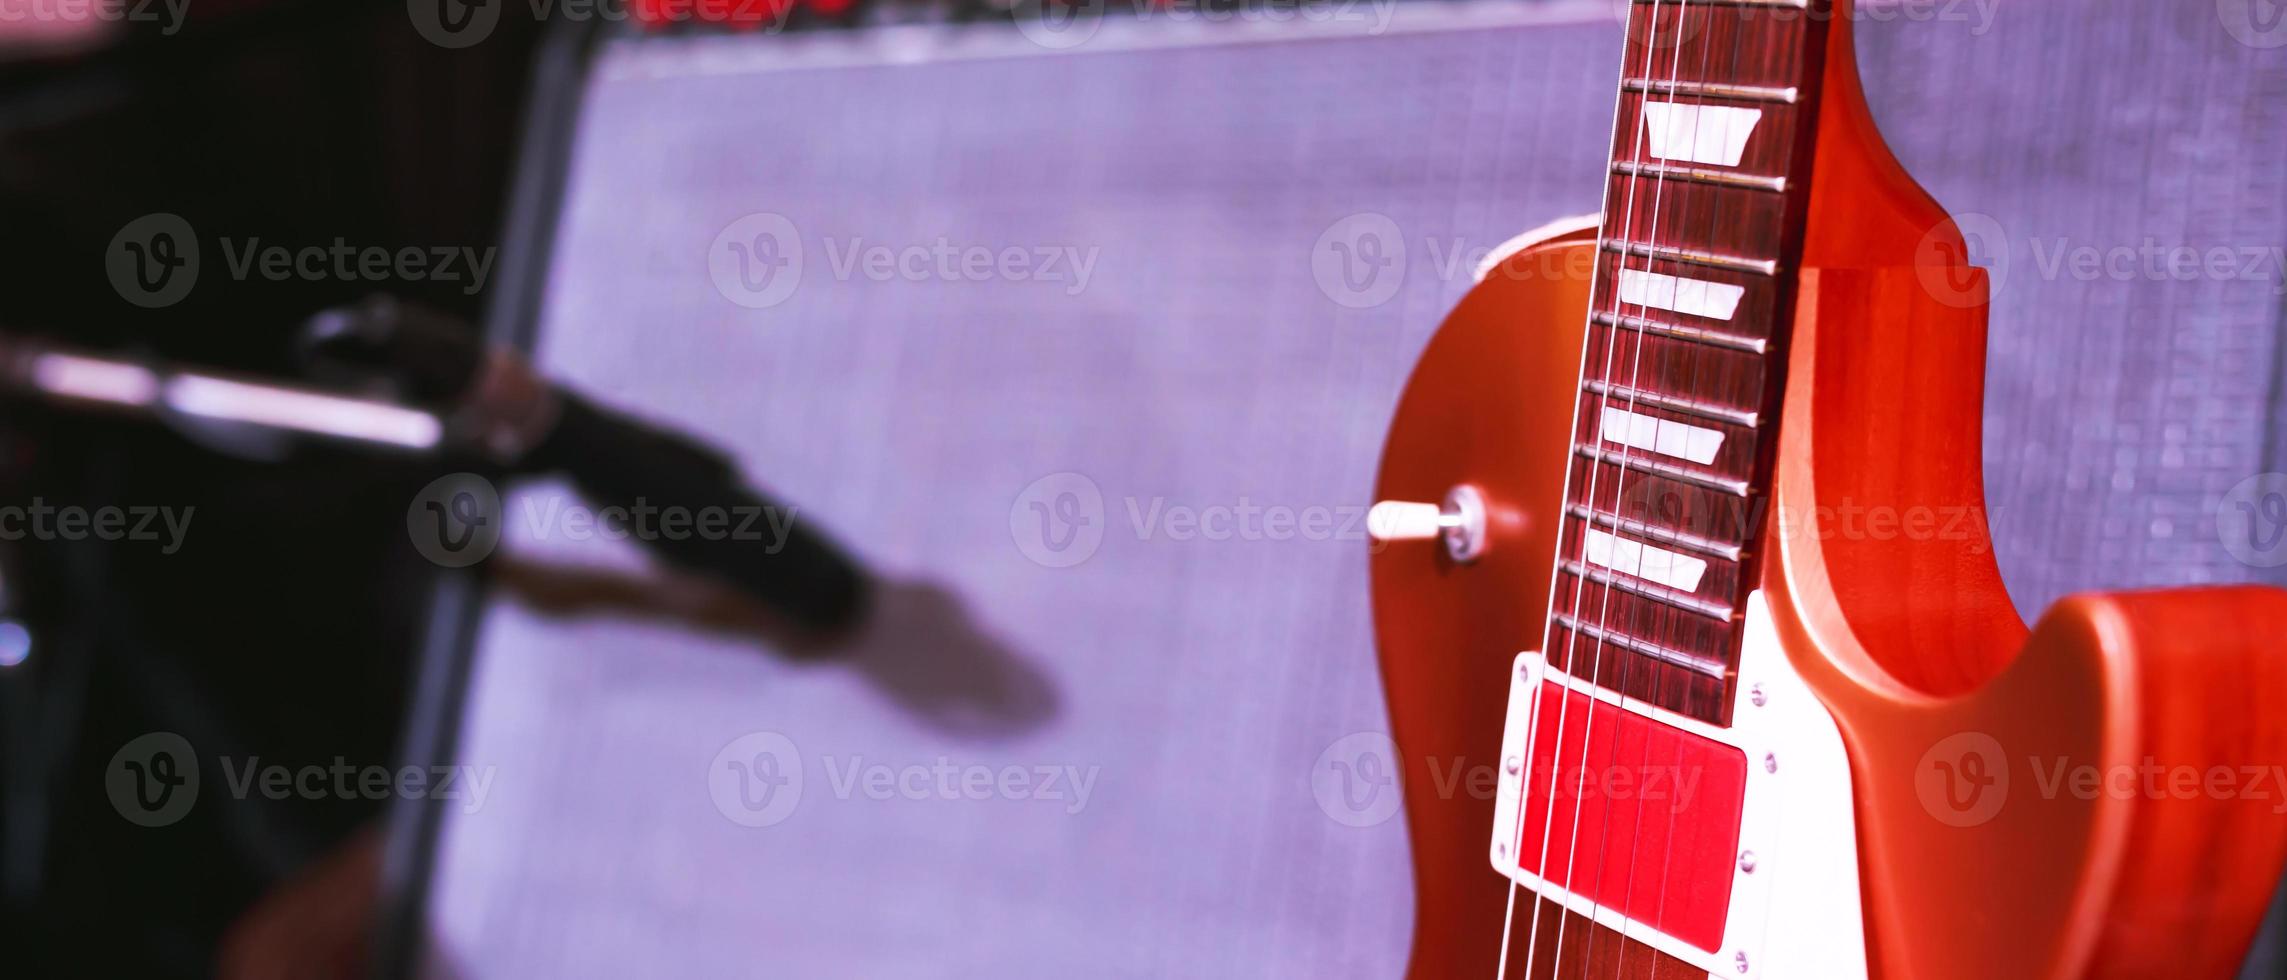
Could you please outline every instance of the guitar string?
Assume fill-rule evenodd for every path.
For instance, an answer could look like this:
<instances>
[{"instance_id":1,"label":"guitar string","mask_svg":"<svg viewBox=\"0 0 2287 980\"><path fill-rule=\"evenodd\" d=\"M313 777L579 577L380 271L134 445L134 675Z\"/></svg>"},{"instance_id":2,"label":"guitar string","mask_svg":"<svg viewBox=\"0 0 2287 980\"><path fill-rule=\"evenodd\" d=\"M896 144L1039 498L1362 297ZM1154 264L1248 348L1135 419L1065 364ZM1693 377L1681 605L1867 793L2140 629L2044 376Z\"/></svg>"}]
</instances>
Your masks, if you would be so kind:
<instances>
[{"instance_id":1,"label":"guitar string","mask_svg":"<svg viewBox=\"0 0 2287 980\"><path fill-rule=\"evenodd\" d=\"M1516 904L1517 886L1514 878L1509 878L1504 872L1504 878L1508 878L1503 923L1497 963L1497 977L1504 971L1509 951L1510 929ZM1527 747L1523 756L1528 760L1531 756L1530 743L1537 733L1539 698L1532 696L1538 692L1527 692L1531 699L1527 711ZM1517 92L1516 80L1524 59L1519 57L1514 60L1510 84L1506 91ZM1502 126L1503 137L1499 145L1506 147L1508 143L1506 138L1512 114L1504 114ZM1545 623L1542 646L1546 645Z\"/></svg>"},{"instance_id":2,"label":"guitar string","mask_svg":"<svg viewBox=\"0 0 2287 980\"><path fill-rule=\"evenodd\" d=\"M1589 766L1593 754L1595 721L1601 702L1596 695L1601 685L1607 644L1604 638L1609 636L1613 588L1606 586L1601 592L1597 621L1598 638L1590 672L1579 766L1573 797L1573 811L1569 830L1564 889L1568 900L1560 904L1555 959L1558 971L1562 971L1566 933L1563 927L1575 897L1587 898L1588 937L1591 953L1596 933L1597 912L1603 907L1598 897L1604 890L1600 843L1598 865L1592 869L1595 883L1584 893L1580 886L1582 874L1577 861L1580 854L1580 830L1587 794ZM1632 419L1639 404L1644 346L1648 331L1637 331L1632 345L1626 414ZM1679 81L1683 47L1682 39L1691 13L1690 0L1680 0L1675 9L1675 39L1666 78L1672 93L1673 83ZM1666 176L1664 170L1654 182L1649 218L1649 228L1645 242L1655 254L1661 242ZM1648 108L1653 95L1648 91L1637 95L1638 120L1633 128L1643 134L1655 125L1665 128L1671 154L1678 148L1672 145L1676 134L1673 115L1654 123ZM1628 464L1632 461L1635 449L1633 439L1622 439L1620 450L1620 462L1614 475L1613 488L1614 511L1618 511L1628 483ZM1604 441L1602 411L1609 411L1612 400L1609 393L1612 374L1608 355L1602 410L1590 422L1598 457L1602 454ZM1653 20L1648 23L1645 42L1653 53L1657 52L1660 31L1656 9ZM1619 270L1628 269L1634 238L1624 238ZM1650 69L1653 59L1647 54L1647 70L1642 77L1648 82L1646 89L1658 88L1659 75ZM1607 332L1607 351L1616 350L1622 342L1616 329ZM1575 576L1573 584L1576 597L1585 594L1589 584L1584 576ZM1578 564L1584 573L1588 567L1585 544L1588 531L1583 529L1583 560ZM1616 316L1626 306L1616 287L1614 308ZM1619 539L1615 536L1609 557L1616 557L1621 551ZM1624 684L1629 655L1624 649L1621 658ZM1599 798L1609 825L1610 800ZM1577 665L1568 657L1568 675L1577 677ZM1643 556L1638 552L1635 572L1642 573ZM1698 118L1694 116L1692 136L1696 147ZM1598 499L1592 492L1590 508L1593 514ZM1680 289L1680 283L1670 283L1672 305L1674 290ZM1653 260L1645 258L1645 271L1649 272ZM1587 971L1589 959L1584 957L1583 972ZM1643 304L1638 304L1638 314L1644 314ZM1628 574L1615 568L1615 574ZM1637 178L1630 177L1632 187Z\"/></svg>"},{"instance_id":3,"label":"guitar string","mask_svg":"<svg viewBox=\"0 0 2287 980\"><path fill-rule=\"evenodd\" d=\"M1615 980L1625 976L1630 945L1629 928L1637 917L1624 910L1633 906L1638 854L1644 833L1644 812L1649 794L1645 790L1654 742L1648 731L1633 784L1637 789L1622 904L1623 908L1614 973ZM1660 871L1657 879L1652 922L1663 922L1677 831L1677 808L1684 802L1680 799L1669 802ZM1715 402L1711 395L1700 390L1700 380L1707 363L1719 357L1702 346L1692 349L1684 392L1686 398ZM1724 196L1720 191L1706 190L1691 192L1708 202L1703 243L1714 251L1722 224ZM1733 38L1728 66L1735 77L1743 68L1742 48L1752 16L1744 9L1730 17ZM1701 45L1698 81L1705 83L1713 78L1712 55L1715 45L1712 38L1705 38ZM1683 763L1682 742L1676 742L1676 767L1668 779L1669 793L1678 793ZM1664 632L1670 642L1679 645L1692 627L1685 625ZM1733 114L1723 113L1721 145L1729 146ZM1697 614L1672 609L1665 614L1671 624L1687 624L1686 617ZM1707 116L1703 110L1695 117L1694 146L1697 142L1696 125ZM1703 94L1697 104L1704 110L1710 101ZM1682 517L1687 527L1692 515L1687 507ZM1610 841L1609 808L1604 839ZM1708 10L1709 30L1713 30L1713 10ZM1720 366L1713 373L1718 381L1723 375ZM1740 583L1734 581L1733 592L1736 596ZM1803 125L1798 115L1795 126Z\"/></svg>"},{"instance_id":4,"label":"guitar string","mask_svg":"<svg viewBox=\"0 0 2287 980\"><path fill-rule=\"evenodd\" d=\"M1540 855L1535 866L1542 883L1531 900L1532 925L1529 931L1525 962L1527 980L1533 973L1542 918L1539 910L1542 891L1548 887L1548 853L1553 829L1555 794L1571 697L1567 686L1558 696L1558 712L1549 783L1549 801L1543 815ZM1540 724L1537 709L1543 698L1544 687L1537 685L1528 695L1534 699L1536 711L1521 769L1524 777L1519 810L1519 839L1522 844L1524 812L1530 805L1530 787L1537 779L1530 769L1535 756ZM1497 980L1505 980L1518 881L1510 877L1508 907L1505 913L1500 958L1497 964ZM1606 225L1610 224L1609 197L1607 192L1607 210L1600 228L1594 267L1595 283L1601 286L1605 252L1602 247ZM1636 182L1631 180L1621 222L1623 241L1632 233ZM1580 640L1576 630L1567 629L1565 667L1568 674L1574 670ZM1643 159L1644 129L1637 125L1630 134L1630 160L1640 165ZM1593 514L1600 471L1592 460L1589 466L1589 509ZM1656 26L1659 11L1665 0L1651 0L1648 24ZM1614 117L1616 127L1626 93L1624 83L1615 98ZM1548 622L1544 623L1544 648L1550 646L1545 640L1555 631L1553 602ZM1568 447L1567 499L1573 482L1570 472L1577 454ZM1576 589L1570 613L1573 622L1577 624L1581 595ZM1647 76L1655 49L1647 43L1644 54L1645 71ZM1616 345L1607 344L1604 378L1609 378L1610 360ZM1583 523L1581 539L1581 558L1585 561L1588 523ZM1630 60L1625 39L1621 66L1624 81ZM1557 928L1561 939L1566 903L1560 902ZM1616 275L1612 307L1616 313L1620 306ZM1633 34L1633 11L1637 0L1630 0L1630 25L1624 34ZM1592 318L1587 326L1584 344L1595 336ZM1521 847L1513 859L1521 865L1523 856ZM1577 426L1567 434L1568 442L1576 436ZM1616 130L1611 141L1615 146L1620 140ZM1587 367L1587 353L1584 349L1583 370ZM1560 541L1563 522L1560 517ZM1618 267L1625 268L1624 258Z\"/></svg>"},{"instance_id":5,"label":"guitar string","mask_svg":"<svg viewBox=\"0 0 2287 980\"><path fill-rule=\"evenodd\" d=\"M1513 915L1516 897L1516 882L1511 878L1509 884L1500 953L1501 959L1505 963L1508 950L1508 923ZM1517 51L1511 51L1509 78L1503 91L1513 93L1517 91L1526 59ZM1494 143L1504 155L1510 145L1510 130L1517 114L1504 112L1501 120L1499 135ZM1503 209L1497 204L1489 203L1480 213L1481 225L1489 225ZM1538 699L1531 701L1528 711L1528 738L1533 730L1530 726L1537 715ZM1505 260L1493 267L1491 274L1501 274L1501 266L1507 264Z\"/></svg>"},{"instance_id":6,"label":"guitar string","mask_svg":"<svg viewBox=\"0 0 2287 980\"><path fill-rule=\"evenodd\" d=\"M1601 597L1597 619L1598 637L1594 642L1586 703L1587 715L1583 722L1581 760L1575 787L1572 825L1568 833L1568 849L1563 888L1568 900L1559 905L1557 944L1552 966L1561 975L1564 962L1564 946L1569 938L1564 926L1572 910L1572 899L1582 897L1578 834L1586 798L1589 764L1593 751L1596 714L1599 707L1595 694L1601 687L1611 609L1611 590L1607 586ZM1622 342L1617 331L1607 331L1605 338L1608 354L1607 367L1601 380L1606 386L1597 416L1589 420L1589 427L1600 454L1604 441L1604 417L1612 410L1609 385L1613 378L1610 362ZM1595 869L1596 886L1584 892L1591 906L1585 914L1589 921L1588 949L1583 956L1583 968L1593 961L1596 933L1593 927L1600 904L1594 894L1602 891L1602 846ZM1650 82L1658 78L1654 69L1660 34L1660 13L1656 8L1647 21L1644 42L1647 48L1643 78ZM1640 387L1643 337L1639 336L1631 355L1628 415L1633 416ZM1659 226L1663 216L1664 176L1655 182L1650 216L1651 227L1645 241L1656 246L1660 239ZM1636 220L1634 209L1638 178L1630 175L1628 232L1622 236L1623 250L1615 275L1628 268L1627 250L1636 241L1632 228ZM1615 513L1624 494L1627 477L1626 464L1633 454L1624 439L1620 464L1615 475L1614 495ZM1647 93L1637 97L1639 124L1631 127L1644 134L1649 121L1643 107L1650 101ZM1574 575L1572 584L1577 600L1591 587L1584 576ZM1593 490L1593 482L1588 505L1592 513L1601 506L1602 497ZM1567 657L1567 674L1575 679L1580 675L1575 658ZM1676 9L1679 29L1688 15L1688 0ZM1614 296L1614 312L1624 309L1624 297ZM1624 658L1620 683L1625 690L1628 665ZM1553 837L1554 817L1545 821L1545 830ZM1588 563L1584 560L1575 566L1585 571ZM1641 163L1641 151L1635 155L1636 162ZM1586 554L1584 529L1583 559ZM1556 799L1552 791L1551 802L1552 808ZM1671 58L1671 82L1673 78L1673 62ZM1574 646L1579 644L1575 635Z\"/></svg>"},{"instance_id":7,"label":"guitar string","mask_svg":"<svg viewBox=\"0 0 2287 980\"><path fill-rule=\"evenodd\" d=\"M1623 921L1615 937L1621 946L1614 960L1624 969L1627 946L1627 927L1632 903L1637 848L1641 841L1642 794L1639 790L1635 823L1636 833L1631 834L1625 863L1622 892L1618 905ZM1675 649L1685 649L1682 630L1677 629L1682 611L1669 607L1651 609L1649 637ZM1600 893L1603 889L1602 875L1609 870L1614 802L1607 791L1601 800L1603 808L1596 865ZM1623 657L1620 677L1614 689L1624 713L1631 698L1631 680L1637 670L1636 656ZM1693 35L1686 10L1680 13L1672 42L1677 46L1677 64L1669 82L1680 82L1682 47ZM1703 351L1695 348L1690 353L1690 367L1682 390L1687 396L1696 391ZM1694 200L1705 193L1679 186L1678 195L1684 213L1678 219L1688 227ZM1632 383L1628 419L1624 421L1628 440L1634 437L1636 400L1645 387ZM1707 81L1712 44L1700 44L1697 80ZM1699 129L1706 113L1694 113L1689 145L1698 146ZM1604 934L1592 930L1589 950L1584 957L1584 963L1595 963L1594 949ZM1711 208L1703 241L1712 245L1717 222ZM1643 769L1648 765L1651 739L1647 737L1638 767L1639 787ZM1640 380L1645 341L1639 336L1635 368ZM1664 583L1658 583L1659 594L1670 597L1684 594ZM1647 526L1656 525L1658 513L1647 513L1643 519ZM1661 368L1655 365L1653 384L1663 383ZM1655 199L1655 214L1665 214L1662 202ZM1670 104L1680 103L1672 88L1668 96ZM1702 17L1712 19L1712 9L1702 7ZM1607 583L1604 587L1608 603L1614 587ZM1652 99L1649 91L1640 97L1646 104ZM1615 500L1615 509L1626 506L1625 500ZM1612 762L1619 763L1617 743ZM1703 108L1707 103L1703 96L1696 105ZM1665 683L1655 672L1654 683ZM1611 784L1608 779L1603 786L1608 790Z\"/></svg>"}]
</instances>

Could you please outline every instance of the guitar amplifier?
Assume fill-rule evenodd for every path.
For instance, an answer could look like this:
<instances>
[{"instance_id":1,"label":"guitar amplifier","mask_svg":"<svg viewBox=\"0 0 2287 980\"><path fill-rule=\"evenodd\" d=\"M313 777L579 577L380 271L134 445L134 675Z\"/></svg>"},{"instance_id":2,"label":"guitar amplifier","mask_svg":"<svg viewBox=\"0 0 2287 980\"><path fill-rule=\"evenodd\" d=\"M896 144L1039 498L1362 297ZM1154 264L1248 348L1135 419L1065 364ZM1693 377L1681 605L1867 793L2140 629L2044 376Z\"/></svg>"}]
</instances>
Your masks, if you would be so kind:
<instances>
[{"instance_id":1,"label":"guitar amplifier","mask_svg":"<svg viewBox=\"0 0 2287 980\"><path fill-rule=\"evenodd\" d=\"M1332 0L1272 12L1149 6L1108 16L733 34L615 29L563 44L535 112L519 233L496 323L568 383L716 441L794 511L763 518L818 522L882 574L875 622L835 657L801 660L766 637L664 600L633 545L581 531L562 487L508 492L503 573L491 591L449 590L429 657L417 751L491 775L484 797L410 804L390 857L400 974L427 976L1396 976L1413 927L1407 846L1367 607L1365 515L1392 406L1418 353L1489 254L1535 224L1598 209L1622 27L1607 4ZM1907 4L1860 27L1870 98L1901 159L1952 207L1994 284L1986 469L1999 562L2023 611L2084 588L2287 578L2218 544L2217 510L2287 458L2278 133L2287 132L2287 63L2233 37L2202 3ZM2228 281L2153 275L2129 256L2186 246L2240 263ZM1491 795L1489 781L1456 765L1446 792Z\"/></svg>"}]
</instances>

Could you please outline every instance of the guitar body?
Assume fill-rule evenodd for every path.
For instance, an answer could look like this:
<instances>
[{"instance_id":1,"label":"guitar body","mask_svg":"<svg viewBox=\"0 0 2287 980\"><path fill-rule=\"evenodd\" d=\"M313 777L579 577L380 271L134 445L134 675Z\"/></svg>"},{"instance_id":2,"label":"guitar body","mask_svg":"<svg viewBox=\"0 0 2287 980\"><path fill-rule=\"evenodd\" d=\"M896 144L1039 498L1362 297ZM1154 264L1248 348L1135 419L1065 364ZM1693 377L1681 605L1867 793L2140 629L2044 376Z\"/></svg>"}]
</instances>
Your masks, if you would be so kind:
<instances>
[{"instance_id":1,"label":"guitar body","mask_svg":"<svg viewBox=\"0 0 2287 980\"><path fill-rule=\"evenodd\" d=\"M1380 661L1402 767L1418 897L1411 976L2049 978L2234 976L2287 860L2287 718L2270 703L2287 684L2287 592L2251 587L2082 595L2061 602L2029 630L2006 595L1985 525L1980 436L1985 366L1985 287L1950 220L1884 148L1859 92L1845 15L1829 29L1783 383L1737 621L1741 632L1721 711L1662 707L1540 654L1558 647L1546 613L1563 598L1569 476L1574 472L1600 238L1594 230L1529 244L1494 267L1440 328L1410 379L1385 446L1377 500L1434 501L1465 485L1484 500L1482 552L1462 561L1430 539L1384 541L1370 560ZM1538 793L1539 731L1592 766L1652 745L1716 776L1661 826L1612 797L1587 799L1602 836L1581 821L1582 794ZM1455 789L1461 766L1503 772L1492 798ZM1622 733L1616 749L1570 734L1582 722ZM1560 826L1558 800L1575 809L1570 834Z\"/></svg>"}]
</instances>

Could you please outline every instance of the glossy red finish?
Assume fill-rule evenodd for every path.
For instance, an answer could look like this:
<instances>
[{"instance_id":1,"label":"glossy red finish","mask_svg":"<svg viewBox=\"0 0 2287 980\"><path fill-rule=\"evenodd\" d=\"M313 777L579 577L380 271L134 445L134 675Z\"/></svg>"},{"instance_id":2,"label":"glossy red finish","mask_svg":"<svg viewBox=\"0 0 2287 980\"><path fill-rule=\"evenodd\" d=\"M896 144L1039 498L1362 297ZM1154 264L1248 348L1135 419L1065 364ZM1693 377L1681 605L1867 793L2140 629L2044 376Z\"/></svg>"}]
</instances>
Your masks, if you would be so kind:
<instances>
[{"instance_id":1,"label":"glossy red finish","mask_svg":"<svg viewBox=\"0 0 2287 980\"><path fill-rule=\"evenodd\" d=\"M1850 759L1870 967L1876 976L1920 978L2227 977L2236 972L2287 857L2287 826L2246 772L2287 765L2287 715L2271 703L2287 680L2287 592L2250 586L2071 597L2027 629L2004 590L1984 523L1980 426L1985 368L1985 290L1947 216L1890 157L1860 97L1846 15L1831 30L1771 493L1776 520L1762 530L1760 579L1785 656L1834 717ZM1464 299L1425 354L1400 405L1385 452L1378 499L1436 500L1454 483L1480 484L1498 515L1493 552L1479 565L1453 566L1432 542L1393 543L1372 556L1376 629L1394 733L1405 765L1416 878L1415 978L1491 976L1499 965L1507 882L1485 864L1491 807L1467 794L1439 796L1428 766L1496 763L1511 657L1538 644L1550 590L1590 281L1581 275L1495 275ZM1510 977L1687 977L1695 971L1525 894L1516 897ZM1879 536L1846 531L1817 517L1844 507L1887 510L1924 533ZM1560 269L1585 246L1563 241L1529 250L1510 264ZM1525 964L1524 938L1535 925L1579 939ZM2084 795L2068 780L2085 771L2100 788ZM2113 774L2160 771L2161 787ZM1774 922L1774 942L1809 940Z\"/></svg>"},{"instance_id":2,"label":"glossy red finish","mask_svg":"<svg viewBox=\"0 0 2287 980\"><path fill-rule=\"evenodd\" d=\"M1392 422L1376 493L1379 500L1439 501L1453 485L1473 484L1486 496L1491 513L1488 551L1474 565L1456 565L1436 541L1396 542L1377 548L1371 559L1373 609L1385 692L1403 769L1408 827L1417 875L1413 977L1489 976L1500 945L1507 881L1486 863L1494 823L1490 800L1421 790L1436 785L1436 768L1457 759L1472 767L1496 765L1503 732L1508 671L1517 652L1539 645L1548 604L1566 457L1588 300L1588 272L1593 246L1576 239L1514 255L1465 298L1423 353Z\"/></svg>"}]
</instances>

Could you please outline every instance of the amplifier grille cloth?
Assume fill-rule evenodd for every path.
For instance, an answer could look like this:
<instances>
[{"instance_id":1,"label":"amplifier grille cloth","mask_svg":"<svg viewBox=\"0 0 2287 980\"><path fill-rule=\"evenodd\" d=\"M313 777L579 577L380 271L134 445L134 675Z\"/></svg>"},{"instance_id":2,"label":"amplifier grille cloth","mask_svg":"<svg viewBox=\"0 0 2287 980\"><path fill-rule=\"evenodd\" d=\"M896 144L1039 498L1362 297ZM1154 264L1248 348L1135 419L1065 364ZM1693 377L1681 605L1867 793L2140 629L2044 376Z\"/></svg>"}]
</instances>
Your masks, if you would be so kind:
<instances>
[{"instance_id":1,"label":"amplifier grille cloth","mask_svg":"<svg viewBox=\"0 0 2287 980\"><path fill-rule=\"evenodd\" d=\"M845 38L609 45L588 94L540 347L546 366L607 397L719 438L757 476L902 582L856 666L789 665L736 638L614 616L554 617L497 602L481 638L461 762L497 768L485 807L449 817L430 907L432 976L1394 976L1403 969L1412 913L1402 817L1346 736L1387 730L1371 646L1361 525L1385 423L1414 356L1466 285L1469 255L1549 218L1595 210L1618 46L1617 24L1601 16L1571 24L1033 56L1013 31L964 35L975 57L914 65L693 71L708 51L741 46L756 66ZM1868 86L1899 153L1941 200L2006 228L2008 275L1996 302L1988 467L2004 568L2024 609L2086 587L2256 578L2215 544L2214 506L2278 444L2279 274L2264 282L2081 281L2041 273L2051 245L2277 245L2287 239L2277 143L2287 126L2282 60L2232 43L2204 5L2120 2L2008 5L1984 33L1963 22L1866 24ZM717 233L753 211L785 215L803 254L798 286L776 306L749 311L710 284ZM753 829L727 819L709 790L718 750L749 732L780 732L802 767L799 802L781 823ZM1402 281L1385 302L1354 309L1334 302L1311 261L1322 231L1361 211L1386 216L1402 244ZM1059 251L1063 278L872 279L862 250L933 246ZM509 547L531 560L632 568L626 548L534 533L528 496L511 501ZM966 799L967 771L1015 766L1032 788ZM1037 799L1041 768L1090 774L1087 798ZM882 798L868 771L920 766ZM1297 512L1279 541L1265 517L1274 506ZM1234 523L1181 530L1222 507Z\"/></svg>"}]
</instances>

